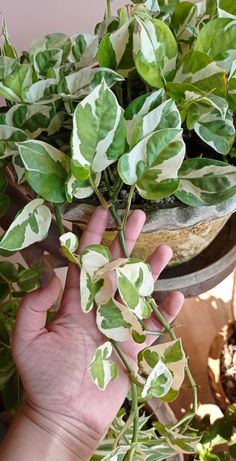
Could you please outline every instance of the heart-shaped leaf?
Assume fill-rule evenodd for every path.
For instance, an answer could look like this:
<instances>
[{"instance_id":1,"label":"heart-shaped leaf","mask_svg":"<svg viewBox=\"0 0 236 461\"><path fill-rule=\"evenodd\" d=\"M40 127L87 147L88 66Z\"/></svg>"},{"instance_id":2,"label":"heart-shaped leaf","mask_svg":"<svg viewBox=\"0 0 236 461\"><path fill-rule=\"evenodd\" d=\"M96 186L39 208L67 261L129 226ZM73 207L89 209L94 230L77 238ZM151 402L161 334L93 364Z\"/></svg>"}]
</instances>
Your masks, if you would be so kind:
<instances>
[{"instance_id":1,"label":"heart-shaped leaf","mask_svg":"<svg viewBox=\"0 0 236 461\"><path fill-rule=\"evenodd\" d=\"M89 366L90 374L94 382L100 390L105 390L108 384L112 381L118 377L119 371L118 367L112 360L108 360L112 353L112 344L108 341L96 349L94 356Z\"/></svg>"}]
</instances>

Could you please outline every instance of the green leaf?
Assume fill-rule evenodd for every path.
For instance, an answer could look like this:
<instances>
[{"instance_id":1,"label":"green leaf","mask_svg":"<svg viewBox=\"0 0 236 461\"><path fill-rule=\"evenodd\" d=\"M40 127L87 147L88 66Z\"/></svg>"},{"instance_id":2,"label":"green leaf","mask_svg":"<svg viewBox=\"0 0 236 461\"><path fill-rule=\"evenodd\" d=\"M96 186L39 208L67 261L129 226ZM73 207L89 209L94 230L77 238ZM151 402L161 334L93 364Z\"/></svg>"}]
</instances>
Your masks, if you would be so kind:
<instances>
[{"instance_id":1,"label":"green leaf","mask_svg":"<svg viewBox=\"0 0 236 461\"><path fill-rule=\"evenodd\" d=\"M0 80L1 82L16 69L20 67L20 63L19 63L18 59L13 58L5 56L0 56Z\"/></svg>"},{"instance_id":2,"label":"green leaf","mask_svg":"<svg viewBox=\"0 0 236 461\"><path fill-rule=\"evenodd\" d=\"M105 67L113 69L118 71L122 75L126 77L129 73L134 67L133 52L133 38L134 20L132 19L126 22L113 32L104 36L100 43L98 51L98 60L100 67Z\"/></svg>"},{"instance_id":3,"label":"green leaf","mask_svg":"<svg viewBox=\"0 0 236 461\"><path fill-rule=\"evenodd\" d=\"M128 340L132 337L136 342L141 343L145 341L145 334L142 325L136 317L128 308L117 301L111 298L107 303L99 306L96 313L96 320L98 328L106 337L115 341L123 342Z\"/></svg>"},{"instance_id":4,"label":"green leaf","mask_svg":"<svg viewBox=\"0 0 236 461\"><path fill-rule=\"evenodd\" d=\"M1 50L3 55L8 57L11 58L17 58L17 53L14 47L11 43L9 37L7 26L5 19L3 17L2 28L2 50Z\"/></svg>"},{"instance_id":5,"label":"green leaf","mask_svg":"<svg viewBox=\"0 0 236 461\"><path fill-rule=\"evenodd\" d=\"M155 132L141 140L128 154L124 154L120 159L118 163L118 167L119 175L126 184L135 184L141 196L146 199L157 200L168 196L175 192L179 185L178 172L183 160L185 152L185 146L182 139L182 130L170 128L160 130Z\"/></svg>"},{"instance_id":6,"label":"green leaf","mask_svg":"<svg viewBox=\"0 0 236 461\"><path fill-rule=\"evenodd\" d=\"M94 356L89 366L90 374L94 382L100 390L105 390L108 384L112 381L118 377L119 371L118 366L112 361L108 360L112 353L112 344L108 341L96 349Z\"/></svg>"},{"instance_id":7,"label":"green leaf","mask_svg":"<svg viewBox=\"0 0 236 461\"><path fill-rule=\"evenodd\" d=\"M8 346L10 345L10 341L9 334L3 322L0 319L0 340L1 344L0 345L0 349L5 348L3 347ZM2 367L2 363L0 361L0 368ZM1 286L0 288L1 290Z\"/></svg>"},{"instance_id":8,"label":"green leaf","mask_svg":"<svg viewBox=\"0 0 236 461\"><path fill-rule=\"evenodd\" d=\"M78 199L81 199L86 198L90 196L94 193L94 189L91 185L90 180L88 179L84 181L79 180L73 175L71 175L68 180L66 184L66 197L68 202L72 202L73 198L74 197ZM101 179L101 173L97 173L96 175L92 175L92 177L94 184L95 184L97 188L99 184Z\"/></svg>"},{"instance_id":9,"label":"green leaf","mask_svg":"<svg viewBox=\"0 0 236 461\"><path fill-rule=\"evenodd\" d=\"M0 217L4 216L8 211L11 205L10 199L9 198L6 194L2 193L0 193Z\"/></svg>"},{"instance_id":10,"label":"green leaf","mask_svg":"<svg viewBox=\"0 0 236 461\"><path fill-rule=\"evenodd\" d=\"M71 43L70 39L66 34L60 33L52 33L36 39L31 43L30 54L32 56L36 54L37 52L46 50L55 49L61 49L63 52L63 62L67 58L71 49Z\"/></svg>"},{"instance_id":11,"label":"green leaf","mask_svg":"<svg viewBox=\"0 0 236 461\"><path fill-rule=\"evenodd\" d=\"M98 48L98 38L96 35L80 34L76 34L71 37L71 51L68 60L73 63L75 63L80 67L86 67L94 63L97 54Z\"/></svg>"},{"instance_id":12,"label":"green leaf","mask_svg":"<svg viewBox=\"0 0 236 461\"><path fill-rule=\"evenodd\" d=\"M19 144L19 152L26 171L25 177L33 190L46 200L56 203L61 203L66 200L64 187L69 167L69 158L62 152L50 145L41 141L31 140Z\"/></svg>"},{"instance_id":13,"label":"green leaf","mask_svg":"<svg viewBox=\"0 0 236 461\"><path fill-rule=\"evenodd\" d=\"M235 440L231 442L228 447L230 456L234 459L235 457L236 459L236 440Z\"/></svg>"},{"instance_id":14,"label":"green leaf","mask_svg":"<svg viewBox=\"0 0 236 461\"><path fill-rule=\"evenodd\" d=\"M113 86L115 82L123 80L123 77L114 71L110 69L102 68L96 68L86 67L68 75L69 76L62 77L58 85L57 89L58 93L64 100L71 99L75 100L77 99L81 99L90 94L104 79L106 83L109 87Z\"/></svg>"},{"instance_id":15,"label":"green leaf","mask_svg":"<svg viewBox=\"0 0 236 461\"><path fill-rule=\"evenodd\" d=\"M236 3L231 1L232 0L218 0L217 10L218 16L218 17L223 18L230 18L235 19L236 13Z\"/></svg>"},{"instance_id":16,"label":"green leaf","mask_svg":"<svg viewBox=\"0 0 236 461\"><path fill-rule=\"evenodd\" d=\"M178 191L175 194L179 200L191 206L212 205L222 202L234 195L236 192L236 167L223 162L204 158L198 158L185 160L179 172L180 184Z\"/></svg>"},{"instance_id":17,"label":"green leaf","mask_svg":"<svg viewBox=\"0 0 236 461\"><path fill-rule=\"evenodd\" d=\"M203 52L209 55L216 63L220 67L228 72L230 71L231 66L233 62L236 57L236 25L235 20L227 18L218 18L212 20L206 24L204 26L200 31L197 39L195 43L194 50Z\"/></svg>"},{"instance_id":18,"label":"green leaf","mask_svg":"<svg viewBox=\"0 0 236 461\"><path fill-rule=\"evenodd\" d=\"M130 447L126 445L125 446L119 445L118 447L110 451L109 449L109 453L104 457L103 456L103 461L123 461Z\"/></svg>"},{"instance_id":19,"label":"green leaf","mask_svg":"<svg viewBox=\"0 0 236 461\"><path fill-rule=\"evenodd\" d=\"M225 118L222 117L217 110L212 110L199 116L198 120L194 123L194 129L198 136L205 142L209 145L216 151L224 155L228 153L231 149L233 145L235 137L235 130L232 113L228 111Z\"/></svg>"},{"instance_id":20,"label":"green leaf","mask_svg":"<svg viewBox=\"0 0 236 461\"><path fill-rule=\"evenodd\" d=\"M15 369L15 372L5 384L3 388L3 403L6 409L7 410L11 412L16 412L20 407L23 401L24 397L23 387L22 386L18 372Z\"/></svg>"},{"instance_id":21,"label":"green leaf","mask_svg":"<svg viewBox=\"0 0 236 461\"><path fill-rule=\"evenodd\" d=\"M9 292L9 285L7 284L0 284L0 301L4 301L7 296L8 296Z\"/></svg>"},{"instance_id":22,"label":"green leaf","mask_svg":"<svg viewBox=\"0 0 236 461\"><path fill-rule=\"evenodd\" d=\"M175 76L172 82L179 83L186 83L191 84L195 86L204 92L209 93L213 93L219 96L225 97L226 95L227 87L226 72L220 67L215 63L211 57L204 53L199 51L193 51L183 56L180 62Z\"/></svg>"},{"instance_id":23,"label":"green leaf","mask_svg":"<svg viewBox=\"0 0 236 461\"><path fill-rule=\"evenodd\" d=\"M0 261L0 283L12 282L16 282L18 279L18 273L14 265L8 261Z\"/></svg>"},{"instance_id":24,"label":"green leaf","mask_svg":"<svg viewBox=\"0 0 236 461\"><path fill-rule=\"evenodd\" d=\"M22 102L28 103L32 104L40 102L44 104L50 103L59 99L61 99L61 97L58 93L57 89L58 79L52 78L48 78L46 79L40 80L34 83L30 86L25 89L22 93Z\"/></svg>"},{"instance_id":25,"label":"green leaf","mask_svg":"<svg viewBox=\"0 0 236 461\"><path fill-rule=\"evenodd\" d=\"M78 247L78 240L77 236L73 233L72 232L68 232L60 236L59 241L60 239L61 249L65 257L70 261L80 266L79 257L79 256L75 254Z\"/></svg>"},{"instance_id":26,"label":"green leaf","mask_svg":"<svg viewBox=\"0 0 236 461\"><path fill-rule=\"evenodd\" d=\"M77 107L74 113L73 120L72 151L72 172L74 176L81 180L85 180L84 173L89 174L89 171L98 173L104 170L118 159L124 150L125 142L125 136L124 121L122 111L113 93L104 81L94 89L90 95L85 98Z\"/></svg>"},{"instance_id":27,"label":"green leaf","mask_svg":"<svg viewBox=\"0 0 236 461\"><path fill-rule=\"evenodd\" d=\"M228 86L228 100L230 109L232 109L235 113L236 111L236 59L235 59L232 64L231 70L229 75Z\"/></svg>"},{"instance_id":28,"label":"green leaf","mask_svg":"<svg viewBox=\"0 0 236 461\"><path fill-rule=\"evenodd\" d=\"M171 22L170 27L179 43L181 41L187 42L191 39L192 35L191 30L191 26L195 26L197 21L198 15L198 10L197 6L190 2L186 1L177 4L175 9L171 17Z\"/></svg>"},{"instance_id":29,"label":"green leaf","mask_svg":"<svg viewBox=\"0 0 236 461\"><path fill-rule=\"evenodd\" d=\"M32 67L28 64L23 64L19 67L17 67L0 82L0 96L1 96L13 102L21 102L23 98L24 90L32 84Z\"/></svg>"},{"instance_id":30,"label":"green leaf","mask_svg":"<svg viewBox=\"0 0 236 461\"><path fill-rule=\"evenodd\" d=\"M62 49L55 48L53 49L41 50L36 53L33 57L33 64L36 71L38 75L47 77L51 74L49 73L51 69L55 69L60 67L62 63L62 59L63 53Z\"/></svg>"},{"instance_id":31,"label":"green leaf","mask_svg":"<svg viewBox=\"0 0 236 461\"><path fill-rule=\"evenodd\" d=\"M0 125L0 158L5 158L11 156L17 152L18 150L17 144L20 142L27 140L28 138L27 134L23 131L14 127L5 125Z\"/></svg>"},{"instance_id":32,"label":"green leaf","mask_svg":"<svg viewBox=\"0 0 236 461\"><path fill-rule=\"evenodd\" d=\"M18 214L3 237L0 242L0 250L15 251L20 250L36 242L43 240L47 235L51 220L51 214L49 208L43 205L43 199L35 199L25 206Z\"/></svg>"},{"instance_id":33,"label":"green leaf","mask_svg":"<svg viewBox=\"0 0 236 461\"><path fill-rule=\"evenodd\" d=\"M142 118L144 116L160 105L164 100L164 90L160 88L160 90L140 96L132 101L131 102L126 109L124 113L126 133L127 142L128 142L129 146L131 142L134 125L138 123Z\"/></svg>"},{"instance_id":34,"label":"green leaf","mask_svg":"<svg viewBox=\"0 0 236 461\"><path fill-rule=\"evenodd\" d=\"M165 396L169 391L171 387L172 381L172 374L162 361L160 359L149 375L144 386L142 393L142 398L147 398L155 397L160 398Z\"/></svg>"},{"instance_id":35,"label":"green leaf","mask_svg":"<svg viewBox=\"0 0 236 461\"><path fill-rule=\"evenodd\" d=\"M159 422L157 422L153 423L153 424L160 434L165 437L168 444L178 452L181 453L195 453L195 450L197 445L201 439L201 436L198 436L190 434L191 435L186 434L182 435L178 429L174 430L170 430L167 426L165 426Z\"/></svg>"},{"instance_id":36,"label":"green leaf","mask_svg":"<svg viewBox=\"0 0 236 461\"><path fill-rule=\"evenodd\" d=\"M27 269L21 269L19 272L19 278L17 283L18 283L19 288L23 291L27 291L27 292L32 290L39 284L40 270L40 265L37 261L31 268Z\"/></svg>"},{"instance_id":37,"label":"green leaf","mask_svg":"<svg viewBox=\"0 0 236 461\"><path fill-rule=\"evenodd\" d=\"M134 49L133 49L135 65L138 72L145 82L152 87L157 88L164 87L165 80L171 79L171 77L175 70L177 53L177 45L174 37L167 25L158 19L144 20L136 17L136 21L134 33Z\"/></svg>"}]
</instances>

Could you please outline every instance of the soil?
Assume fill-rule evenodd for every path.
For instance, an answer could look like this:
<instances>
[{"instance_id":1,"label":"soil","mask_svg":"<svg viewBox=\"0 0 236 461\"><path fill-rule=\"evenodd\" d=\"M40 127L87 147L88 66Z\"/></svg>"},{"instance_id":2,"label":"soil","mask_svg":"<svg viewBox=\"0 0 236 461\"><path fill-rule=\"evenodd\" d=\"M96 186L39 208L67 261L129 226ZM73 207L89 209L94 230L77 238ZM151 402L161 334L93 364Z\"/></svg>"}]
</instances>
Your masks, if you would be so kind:
<instances>
[{"instance_id":1,"label":"soil","mask_svg":"<svg viewBox=\"0 0 236 461\"><path fill-rule=\"evenodd\" d=\"M225 342L223 347L220 359L220 363L221 379L224 390L227 396L231 403L236 403L236 328L234 332L230 337L227 342Z\"/></svg>"}]
</instances>

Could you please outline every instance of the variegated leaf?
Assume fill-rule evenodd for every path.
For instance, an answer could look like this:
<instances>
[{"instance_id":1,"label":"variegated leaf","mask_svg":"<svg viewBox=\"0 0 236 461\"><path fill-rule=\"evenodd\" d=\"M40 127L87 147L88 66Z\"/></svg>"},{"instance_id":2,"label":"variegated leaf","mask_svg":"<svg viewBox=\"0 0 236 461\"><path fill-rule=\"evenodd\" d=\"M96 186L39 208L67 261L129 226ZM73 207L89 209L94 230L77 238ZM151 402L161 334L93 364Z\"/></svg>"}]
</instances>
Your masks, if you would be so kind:
<instances>
[{"instance_id":1,"label":"variegated leaf","mask_svg":"<svg viewBox=\"0 0 236 461\"><path fill-rule=\"evenodd\" d=\"M144 386L142 393L142 398L147 398L155 397L159 398L163 397L167 395L171 388L173 378L171 373L164 363L160 359L149 375Z\"/></svg>"},{"instance_id":2,"label":"variegated leaf","mask_svg":"<svg viewBox=\"0 0 236 461\"><path fill-rule=\"evenodd\" d=\"M112 294L113 290L111 282L109 284L109 279L106 277L101 277L98 279L95 278L97 271L110 261L111 255L107 247L103 245L90 245L81 253L80 258L81 269L80 276L81 305L81 307L84 312L88 312L92 309L97 295L100 290L104 290L108 293L107 298L109 299Z\"/></svg>"},{"instance_id":3,"label":"variegated leaf","mask_svg":"<svg viewBox=\"0 0 236 461\"><path fill-rule=\"evenodd\" d=\"M172 82L179 83L189 83L195 86L204 92L209 93L213 92L215 94L219 96L225 97L227 88L226 72L213 61L207 54L198 51L194 51L185 55L180 62L175 76Z\"/></svg>"},{"instance_id":4,"label":"variegated leaf","mask_svg":"<svg viewBox=\"0 0 236 461\"><path fill-rule=\"evenodd\" d=\"M177 45L174 36L166 24L157 19L151 19L143 20L140 18L136 18L136 21L133 40L134 44L133 49L135 65L138 72L147 84L155 88L160 88L164 86L164 81L170 79L171 79L175 70L177 53Z\"/></svg>"},{"instance_id":5,"label":"variegated leaf","mask_svg":"<svg viewBox=\"0 0 236 461\"><path fill-rule=\"evenodd\" d=\"M15 103L22 102L24 92L26 88L30 87L32 83L32 67L28 64L23 64L19 67L15 67L13 71L4 78L0 83L0 96Z\"/></svg>"},{"instance_id":6,"label":"variegated leaf","mask_svg":"<svg viewBox=\"0 0 236 461\"><path fill-rule=\"evenodd\" d=\"M64 255L68 260L80 266L79 257L80 256L76 255L76 251L78 247L78 240L77 236L73 233L71 232L67 232L59 237L61 248Z\"/></svg>"},{"instance_id":7,"label":"variegated leaf","mask_svg":"<svg viewBox=\"0 0 236 461\"><path fill-rule=\"evenodd\" d=\"M6 125L0 125L0 158L5 158L13 155L17 153L18 151L17 143L20 142L27 140L28 138L27 134L23 131L14 127Z\"/></svg>"},{"instance_id":8,"label":"variegated leaf","mask_svg":"<svg viewBox=\"0 0 236 461\"><path fill-rule=\"evenodd\" d=\"M216 64L229 73L233 62L236 57L236 20L228 18L216 18L205 24L203 28L200 31L197 39L195 43L194 50L203 52L209 55L216 63Z\"/></svg>"},{"instance_id":9,"label":"variegated leaf","mask_svg":"<svg viewBox=\"0 0 236 461\"><path fill-rule=\"evenodd\" d=\"M119 445L118 447L109 452L106 456L102 458L102 461L123 461L125 457L125 456L130 448L129 446L125 445Z\"/></svg>"},{"instance_id":10,"label":"variegated leaf","mask_svg":"<svg viewBox=\"0 0 236 461\"><path fill-rule=\"evenodd\" d=\"M82 181L77 179L72 175L71 175L66 184L66 193L67 201L72 202L73 198L74 197L78 199L86 198L90 196L94 193L94 189L91 186L89 179ZM93 180L96 186L96 188L99 184L101 179L101 173L97 173L96 175L92 175L94 176Z\"/></svg>"},{"instance_id":11,"label":"variegated leaf","mask_svg":"<svg viewBox=\"0 0 236 461\"><path fill-rule=\"evenodd\" d=\"M7 25L5 20L3 17L2 26L2 41L1 54L4 56L11 58L17 58L17 53L15 49L10 40Z\"/></svg>"},{"instance_id":12,"label":"variegated leaf","mask_svg":"<svg viewBox=\"0 0 236 461\"><path fill-rule=\"evenodd\" d=\"M233 117L229 111L224 120L217 110L213 110L210 112L201 114L198 119L194 125L194 129L198 136L209 145L216 151L224 155L228 153L232 147L234 142L235 136L235 130L234 126Z\"/></svg>"},{"instance_id":13,"label":"variegated leaf","mask_svg":"<svg viewBox=\"0 0 236 461\"><path fill-rule=\"evenodd\" d=\"M160 437L153 440L149 440L144 442L139 445L141 449L145 456L145 461L164 461L169 459L169 457L176 455L176 450L168 445L164 437Z\"/></svg>"},{"instance_id":14,"label":"variegated leaf","mask_svg":"<svg viewBox=\"0 0 236 461\"><path fill-rule=\"evenodd\" d=\"M178 191L175 194L179 200L191 206L212 205L222 202L234 195L236 192L236 167L220 161L212 160L205 158L197 158L185 160L179 172L180 184Z\"/></svg>"},{"instance_id":15,"label":"variegated leaf","mask_svg":"<svg viewBox=\"0 0 236 461\"><path fill-rule=\"evenodd\" d=\"M14 58L12 58L5 56L0 56L0 82L4 81L6 77L12 73L15 69L20 67L20 64L18 60Z\"/></svg>"},{"instance_id":16,"label":"variegated leaf","mask_svg":"<svg viewBox=\"0 0 236 461\"><path fill-rule=\"evenodd\" d=\"M132 310L139 319L149 318L151 314L151 310L144 297L151 295L154 289L154 283L152 274L149 265L141 261L137 262L133 262L131 261L122 266L116 268L118 289L122 300L128 308Z\"/></svg>"},{"instance_id":17,"label":"variegated leaf","mask_svg":"<svg viewBox=\"0 0 236 461\"><path fill-rule=\"evenodd\" d=\"M99 46L98 55L98 59L100 67L107 67L116 70L125 77L127 77L130 71L135 67L132 52L133 38L134 20L132 19L126 22L120 27L116 30L110 34L105 35L101 42Z\"/></svg>"},{"instance_id":18,"label":"variegated leaf","mask_svg":"<svg viewBox=\"0 0 236 461\"><path fill-rule=\"evenodd\" d=\"M106 34L111 33L118 29L118 28L120 24L119 18L115 16L111 16L111 17L106 18L95 26L95 32L99 39L99 42Z\"/></svg>"},{"instance_id":19,"label":"variegated leaf","mask_svg":"<svg viewBox=\"0 0 236 461\"><path fill-rule=\"evenodd\" d=\"M77 71L66 76L61 79L58 85L58 94L62 96L64 100L65 99L81 99L89 94L102 82L103 78L109 87L113 86L116 81L122 81L123 77L111 69L103 68L95 68L87 67Z\"/></svg>"},{"instance_id":20,"label":"variegated leaf","mask_svg":"<svg viewBox=\"0 0 236 461\"><path fill-rule=\"evenodd\" d=\"M26 170L25 176L32 189L46 200L56 203L62 203L65 199L65 191L64 189L69 167L69 159L65 154L54 147L44 142L36 140L30 140L19 144L19 151L21 158Z\"/></svg>"},{"instance_id":21,"label":"variegated leaf","mask_svg":"<svg viewBox=\"0 0 236 461\"><path fill-rule=\"evenodd\" d=\"M47 77L48 76L52 73L55 68L59 68L62 65L63 49L53 48L51 49L41 50L39 51L35 54L33 56L32 62L35 69L38 75L41 76Z\"/></svg>"},{"instance_id":22,"label":"variegated leaf","mask_svg":"<svg viewBox=\"0 0 236 461\"><path fill-rule=\"evenodd\" d=\"M99 306L96 313L96 320L98 328L106 337L115 341L122 342L128 341L132 337L136 342L141 343L145 341L145 334L143 328L141 324L135 315L125 306L120 303L115 299L111 298L107 303Z\"/></svg>"},{"instance_id":23,"label":"variegated leaf","mask_svg":"<svg viewBox=\"0 0 236 461\"><path fill-rule=\"evenodd\" d=\"M50 120L52 116L52 109L50 106L38 104L29 104L31 105L23 104L15 104L6 112L5 117L5 121L6 125L10 125L25 131L30 138L35 138L39 136L43 131L47 131L47 129L50 124Z\"/></svg>"},{"instance_id":24,"label":"variegated leaf","mask_svg":"<svg viewBox=\"0 0 236 461\"><path fill-rule=\"evenodd\" d=\"M12 163L17 176L17 180L18 184L21 184L24 180L25 169L23 163L19 154L17 153L12 156Z\"/></svg>"},{"instance_id":25,"label":"variegated leaf","mask_svg":"<svg viewBox=\"0 0 236 461\"><path fill-rule=\"evenodd\" d=\"M96 349L94 356L89 366L90 374L94 382L100 390L105 390L107 386L110 382L118 377L119 371L118 367L114 361L108 360L112 353L112 344L108 341Z\"/></svg>"},{"instance_id":26,"label":"variegated leaf","mask_svg":"<svg viewBox=\"0 0 236 461\"><path fill-rule=\"evenodd\" d=\"M185 152L185 146L182 137L182 130L170 128L157 131L148 136L139 142L128 154L124 154L120 159L118 163L118 167L119 175L126 184L135 184L141 196L146 199L157 200L168 196L175 192L179 186L178 171L183 161Z\"/></svg>"},{"instance_id":27,"label":"variegated leaf","mask_svg":"<svg viewBox=\"0 0 236 461\"><path fill-rule=\"evenodd\" d=\"M79 67L86 67L94 63L98 49L98 38L96 35L80 34L71 36L71 51L69 55L68 59L71 63L75 63L79 65Z\"/></svg>"},{"instance_id":28,"label":"variegated leaf","mask_svg":"<svg viewBox=\"0 0 236 461\"><path fill-rule=\"evenodd\" d=\"M71 47L71 45L70 38L66 35L62 33L52 33L36 39L31 43L30 54L32 56L41 51L53 49L61 49L63 52L63 60L64 60L68 57Z\"/></svg>"},{"instance_id":29,"label":"variegated leaf","mask_svg":"<svg viewBox=\"0 0 236 461\"><path fill-rule=\"evenodd\" d=\"M154 426L158 431L166 440L169 445L178 452L183 453L195 453L196 447L196 446L200 441L202 436L198 436L191 434L190 435L186 434L181 434L180 429L172 430L170 430L167 426L160 423L160 422L157 422L153 423Z\"/></svg>"},{"instance_id":30,"label":"variegated leaf","mask_svg":"<svg viewBox=\"0 0 236 461\"><path fill-rule=\"evenodd\" d=\"M162 365L163 363L171 373L172 379L170 386L168 390L165 395L161 396L165 401L170 401L174 400L177 396L180 388L183 382L185 374L186 358L183 350L181 340L177 338L177 340L169 342L163 343L147 348L140 352L138 358L140 367L144 373L148 376L152 374L155 369L164 369Z\"/></svg>"},{"instance_id":31,"label":"variegated leaf","mask_svg":"<svg viewBox=\"0 0 236 461\"><path fill-rule=\"evenodd\" d=\"M46 238L51 221L51 213L48 207L45 206L42 199L35 199L25 206L18 214L4 235L0 242L0 250L14 251L18 251Z\"/></svg>"},{"instance_id":32,"label":"variegated leaf","mask_svg":"<svg viewBox=\"0 0 236 461\"><path fill-rule=\"evenodd\" d=\"M167 100L154 109L150 111L136 122L133 128L132 138L130 148L134 147L139 141L152 133L161 129L174 128L181 129L181 119L180 114L175 103L171 100Z\"/></svg>"},{"instance_id":33,"label":"variegated leaf","mask_svg":"<svg viewBox=\"0 0 236 461\"><path fill-rule=\"evenodd\" d=\"M132 101L131 102L126 109L124 113L125 120L126 134L127 141L130 146L134 125L138 123L142 118L144 116L151 111L160 105L164 100L164 91L165 90L161 89L145 95L140 96Z\"/></svg>"},{"instance_id":34,"label":"variegated leaf","mask_svg":"<svg viewBox=\"0 0 236 461\"><path fill-rule=\"evenodd\" d=\"M121 156L124 150L125 142L125 136L124 121L122 111L113 93L104 81L78 105L74 113L73 120L72 149L72 174L80 180L84 180L88 178L92 172L98 173L104 170Z\"/></svg>"},{"instance_id":35,"label":"variegated leaf","mask_svg":"<svg viewBox=\"0 0 236 461\"><path fill-rule=\"evenodd\" d=\"M236 112L236 59L235 59L232 64L231 70L229 75L228 86L228 97L229 105L230 109Z\"/></svg>"},{"instance_id":36,"label":"variegated leaf","mask_svg":"<svg viewBox=\"0 0 236 461\"><path fill-rule=\"evenodd\" d=\"M196 26L198 15L198 9L196 5L188 1L177 3L177 4L173 13L171 17L171 21L170 26L178 42L184 41L185 43L191 41L192 36L193 38L193 33L191 32L191 28Z\"/></svg>"},{"instance_id":37,"label":"variegated leaf","mask_svg":"<svg viewBox=\"0 0 236 461\"><path fill-rule=\"evenodd\" d=\"M228 18L235 19L236 15L236 3L231 0L216 0L217 4L217 14L219 18Z\"/></svg>"},{"instance_id":38,"label":"variegated leaf","mask_svg":"<svg viewBox=\"0 0 236 461\"><path fill-rule=\"evenodd\" d=\"M40 80L34 83L22 92L22 101L32 104L37 103L47 104L57 100L61 98L57 91L57 86L58 80L54 78L47 78L49 79Z\"/></svg>"}]
</instances>

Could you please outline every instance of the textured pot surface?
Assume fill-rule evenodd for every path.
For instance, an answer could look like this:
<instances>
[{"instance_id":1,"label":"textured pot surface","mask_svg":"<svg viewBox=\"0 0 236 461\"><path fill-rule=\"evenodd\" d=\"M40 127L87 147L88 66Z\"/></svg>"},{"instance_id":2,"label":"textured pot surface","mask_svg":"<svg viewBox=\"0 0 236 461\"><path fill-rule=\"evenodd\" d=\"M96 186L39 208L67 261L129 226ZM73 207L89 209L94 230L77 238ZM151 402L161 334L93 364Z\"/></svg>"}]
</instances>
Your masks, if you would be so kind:
<instances>
[{"instance_id":1,"label":"textured pot surface","mask_svg":"<svg viewBox=\"0 0 236 461\"><path fill-rule=\"evenodd\" d=\"M208 246L220 231L233 212L236 210L236 196L216 206L193 207L182 205L162 209L156 205L147 205L143 208L147 216L147 220L133 252L133 255L143 258L147 258L158 245L165 243L171 246L174 254L171 264L179 264L187 261L197 255ZM90 203L81 203L79 202L72 205L66 204L61 207L61 212L64 218L76 224L83 230L95 206ZM103 243L109 245L117 234L114 230L116 226L111 216L110 217L104 239ZM118 210L120 216L123 216L124 210Z\"/></svg>"}]
</instances>

